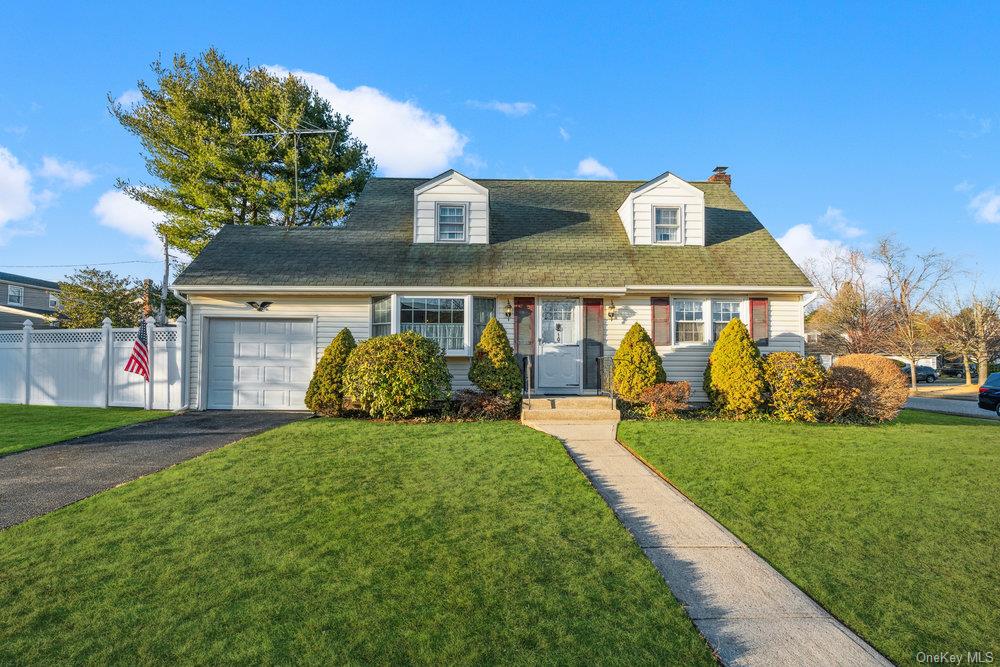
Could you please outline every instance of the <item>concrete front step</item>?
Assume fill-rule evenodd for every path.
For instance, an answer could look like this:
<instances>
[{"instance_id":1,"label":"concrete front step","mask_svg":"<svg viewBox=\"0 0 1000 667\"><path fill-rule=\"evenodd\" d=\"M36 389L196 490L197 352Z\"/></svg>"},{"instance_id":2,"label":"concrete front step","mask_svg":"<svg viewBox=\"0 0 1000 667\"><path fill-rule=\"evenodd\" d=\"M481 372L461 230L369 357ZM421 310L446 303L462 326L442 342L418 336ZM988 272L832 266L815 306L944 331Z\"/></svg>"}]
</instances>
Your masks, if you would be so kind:
<instances>
[{"instance_id":1,"label":"concrete front step","mask_svg":"<svg viewBox=\"0 0 1000 667\"><path fill-rule=\"evenodd\" d=\"M620 411L612 409L584 409L562 408L560 409L528 410L522 410L522 422L550 421L567 422L620 422Z\"/></svg>"},{"instance_id":2,"label":"concrete front step","mask_svg":"<svg viewBox=\"0 0 1000 667\"><path fill-rule=\"evenodd\" d=\"M530 410L555 409L614 409L613 401L607 396L586 396L544 397L533 396L529 402L526 398L523 403L526 408L530 405Z\"/></svg>"}]
</instances>

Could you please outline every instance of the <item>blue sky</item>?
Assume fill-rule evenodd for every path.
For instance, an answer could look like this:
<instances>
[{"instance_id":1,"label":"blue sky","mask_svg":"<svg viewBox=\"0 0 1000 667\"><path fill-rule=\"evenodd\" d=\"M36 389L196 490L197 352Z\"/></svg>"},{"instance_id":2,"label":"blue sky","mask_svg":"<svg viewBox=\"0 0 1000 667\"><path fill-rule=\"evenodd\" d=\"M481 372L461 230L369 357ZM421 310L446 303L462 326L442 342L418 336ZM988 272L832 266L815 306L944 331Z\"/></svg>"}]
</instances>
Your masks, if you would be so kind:
<instances>
[{"instance_id":1,"label":"blue sky","mask_svg":"<svg viewBox=\"0 0 1000 667\"><path fill-rule=\"evenodd\" d=\"M941 249L1000 287L1000 88L995 77L1000 65L1000 7L993 3L876 3L637 5L632 6L531 3L449 3L425 9L372 3L298 3L286 10L273 3L130 3L125 10L100 3L26 3L5 7L0 44L0 270L57 279L72 269L42 265L154 261L147 213L112 193L115 177L145 178L139 146L107 113L105 95L127 95L158 55L194 54L214 45L234 61L298 71L348 114L387 175L431 176L451 166L473 177L608 178L646 179L668 170L692 181L706 178L716 164L730 165L734 189L797 258L829 252L839 244L868 245L892 231L914 250ZM137 276L158 276L155 262L107 266Z\"/></svg>"}]
</instances>

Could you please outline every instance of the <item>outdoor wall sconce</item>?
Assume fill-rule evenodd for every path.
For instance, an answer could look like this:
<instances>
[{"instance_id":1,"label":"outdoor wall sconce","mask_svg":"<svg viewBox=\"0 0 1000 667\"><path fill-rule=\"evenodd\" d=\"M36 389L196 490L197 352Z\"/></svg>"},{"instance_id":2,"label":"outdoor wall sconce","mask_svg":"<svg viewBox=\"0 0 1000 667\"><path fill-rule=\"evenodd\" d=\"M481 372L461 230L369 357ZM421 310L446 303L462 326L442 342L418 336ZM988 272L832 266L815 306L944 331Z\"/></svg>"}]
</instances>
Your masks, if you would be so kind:
<instances>
[{"instance_id":1,"label":"outdoor wall sconce","mask_svg":"<svg viewBox=\"0 0 1000 667\"><path fill-rule=\"evenodd\" d=\"M507 319L511 318L513 311L512 302L508 299L504 308L504 314Z\"/></svg>"},{"instance_id":2,"label":"outdoor wall sconce","mask_svg":"<svg viewBox=\"0 0 1000 667\"><path fill-rule=\"evenodd\" d=\"M272 302L268 301L259 302L253 301L246 301L247 305L258 312L262 312L268 309Z\"/></svg>"},{"instance_id":3,"label":"outdoor wall sconce","mask_svg":"<svg viewBox=\"0 0 1000 667\"><path fill-rule=\"evenodd\" d=\"M616 305L612 299L610 303L607 307L607 316L609 320L613 320L615 318L616 310Z\"/></svg>"}]
</instances>

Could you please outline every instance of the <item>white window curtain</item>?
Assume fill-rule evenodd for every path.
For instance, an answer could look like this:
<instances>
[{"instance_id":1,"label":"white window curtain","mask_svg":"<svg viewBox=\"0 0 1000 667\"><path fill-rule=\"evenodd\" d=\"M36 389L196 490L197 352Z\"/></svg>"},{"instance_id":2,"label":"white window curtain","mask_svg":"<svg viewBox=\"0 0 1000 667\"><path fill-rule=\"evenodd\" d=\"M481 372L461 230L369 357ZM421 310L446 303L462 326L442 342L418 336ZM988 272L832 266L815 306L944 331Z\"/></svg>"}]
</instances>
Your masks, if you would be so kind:
<instances>
[{"instance_id":1,"label":"white window curtain","mask_svg":"<svg viewBox=\"0 0 1000 667\"><path fill-rule=\"evenodd\" d=\"M400 301L400 331L414 331L436 342L443 351L463 350L465 346L464 333L465 301L461 298L422 298L402 297Z\"/></svg>"},{"instance_id":2,"label":"white window curtain","mask_svg":"<svg viewBox=\"0 0 1000 667\"><path fill-rule=\"evenodd\" d=\"M704 342L704 323L703 304L701 300L679 299L673 301L675 325L675 343Z\"/></svg>"}]
</instances>

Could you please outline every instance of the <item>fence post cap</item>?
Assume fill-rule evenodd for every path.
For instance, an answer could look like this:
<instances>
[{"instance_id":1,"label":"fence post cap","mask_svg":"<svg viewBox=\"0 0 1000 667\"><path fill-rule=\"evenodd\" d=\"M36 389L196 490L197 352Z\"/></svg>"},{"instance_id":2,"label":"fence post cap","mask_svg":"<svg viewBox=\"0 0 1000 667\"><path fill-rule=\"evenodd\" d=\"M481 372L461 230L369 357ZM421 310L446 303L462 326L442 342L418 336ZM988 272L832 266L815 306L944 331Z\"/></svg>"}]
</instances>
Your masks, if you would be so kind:
<instances>
[{"instance_id":1,"label":"fence post cap","mask_svg":"<svg viewBox=\"0 0 1000 667\"><path fill-rule=\"evenodd\" d=\"M145 322L149 325L154 325L155 323L155 318L151 316L150 316L145 319Z\"/></svg>"},{"instance_id":2,"label":"fence post cap","mask_svg":"<svg viewBox=\"0 0 1000 667\"><path fill-rule=\"evenodd\" d=\"M186 316L182 315L178 317L176 321L179 326L183 326L186 322L187 321Z\"/></svg>"},{"instance_id":3,"label":"fence post cap","mask_svg":"<svg viewBox=\"0 0 1000 667\"><path fill-rule=\"evenodd\" d=\"M33 324L31 320L30 319L26 319L23 323L23 328L27 329L31 329L33 328Z\"/></svg>"},{"instance_id":4,"label":"fence post cap","mask_svg":"<svg viewBox=\"0 0 1000 667\"><path fill-rule=\"evenodd\" d=\"M102 321L102 325L105 327L111 327L112 325L112 321L109 317L105 317Z\"/></svg>"}]
</instances>

